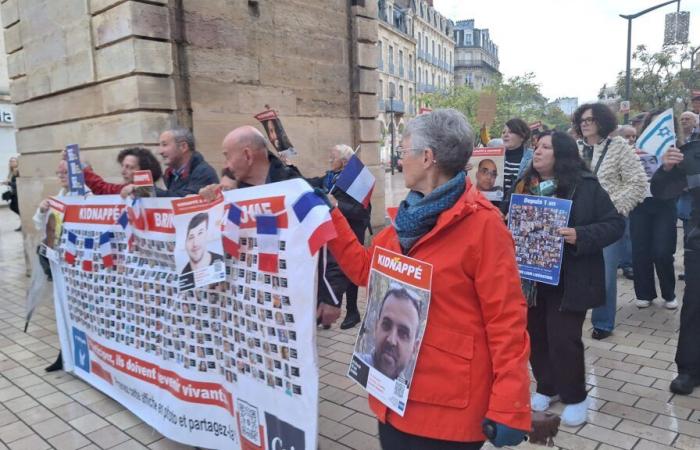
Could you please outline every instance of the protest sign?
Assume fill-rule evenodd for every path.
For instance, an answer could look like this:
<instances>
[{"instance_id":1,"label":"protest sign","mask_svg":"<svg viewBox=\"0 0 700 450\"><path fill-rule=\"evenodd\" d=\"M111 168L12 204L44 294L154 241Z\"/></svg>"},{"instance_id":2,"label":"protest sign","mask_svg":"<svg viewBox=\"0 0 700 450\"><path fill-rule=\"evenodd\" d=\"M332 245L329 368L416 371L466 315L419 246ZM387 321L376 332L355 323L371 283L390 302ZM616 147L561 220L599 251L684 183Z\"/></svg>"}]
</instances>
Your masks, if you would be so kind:
<instances>
[{"instance_id":1,"label":"protest sign","mask_svg":"<svg viewBox=\"0 0 700 450\"><path fill-rule=\"evenodd\" d=\"M514 239L516 247L516 260L519 267L521 278L558 286L563 256L564 240L559 234L559 229L567 226L572 203L570 200L546 197L512 194L508 218L508 225Z\"/></svg>"},{"instance_id":2,"label":"protest sign","mask_svg":"<svg viewBox=\"0 0 700 450\"><path fill-rule=\"evenodd\" d=\"M225 267L223 259L223 245L221 230L224 209L223 204L223 197L221 194L211 203L199 196L193 196L172 200L173 216L173 222L176 232L175 261L179 277L179 288L181 292L223 281L225 277Z\"/></svg>"},{"instance_id":3,"label":"protest sign","mask_svg":"<svg viewBox=\"0 0 700 450\"><path fill-rule=\"evenodd\" d=\"M501 201L504 195L503 188L505 156L505 148L494 148L482 147L474 149L469 161L472 167L468 174L469 178L479 191L490 201Z\"/></svg>"},{"instance_id":4,"label":"protest sign","mask_svg":"<svg viewBox=\"0 0 700 450\"><path fill-rule=\"evenodd\" d=\"M129 228L123 225L125 206L119 196L60 197L65 210L59 260L52 265L58 331L66 369L111 397L169 439L204 448L251 449L317 449L318 377L315 341L315 321L318 247L328 238L329 212L302 179L225 192L223 201L201 211L217 210L214 217L222 217L224 208L236 205L238 232L226 236L237 241L238 258L224 255L225 280L182 292L178 290L179 269L176 254L178 226L170 199L146 198L131 206ZM276 274L261 271L256 219L261 215L274 216L277 224ZM105 233L111 233L108 247L87 252L88 240L98 241ZM92 271L81 270L84 260L91 258ZM114 261L112 266L105 264L107 254Z\"/></svg>"},{"instance_id":5,"label":"protest sign","mask_svg":"<svg viewBox=\"0 0 700 450\"><path fill-rule=\"evenodd\" d=\"M432 277L432 265L382 248L376 247L373 255L370 273L367 310L358 335L349 369L348 376L362 386L369 393L400 415L404 415L413 375L427 321Z\"/></svg>"},{"instance_id":6,"label":"protest sign","mask_svg":"<svg viewBox=\"0 0 700 450\"><path fill-rule=\"evenodd\" d=\"M135 188L132 195L137 198L151 197L155 197L156 193L153 179L152 174L150 170L139 170L133 172L133 184Z\"/></svg>"},{"instance_id":7,"label":"protest sign","mask_svg":"<svg viewBox=\"0 0 700 450\"><path fill-rule=\"evenodd\" d=\"M290 141L286 133L279 117L275 110L268 109L254 116L256 119L261 122L271 143L278 153L287 157L295 156L297 153Z\"/></svg>"},{"instance_id":8,"label":"protest sign","mask_svg":"<svg viewBox=\"0 0 700 450\"><path fill-rule=\"evenodd\" d=\"M495 120L497 108L497 96L493 93L482 91L479 95L476 117L476 124L479 126L490 126Z\"/></svg>"},{"instance_id":9,"label":"protest sign","mask_svg":"<svg viewBox=\"0 0 700 450\"><path fill-rule=\"evenodd\" d=\"M65 152L68 169L69 192L70 191L72 195L86 195L86 188L82 166L80 161L79 146L76 144L71 144L66 147Z\"/></svg>"}]
</instances>

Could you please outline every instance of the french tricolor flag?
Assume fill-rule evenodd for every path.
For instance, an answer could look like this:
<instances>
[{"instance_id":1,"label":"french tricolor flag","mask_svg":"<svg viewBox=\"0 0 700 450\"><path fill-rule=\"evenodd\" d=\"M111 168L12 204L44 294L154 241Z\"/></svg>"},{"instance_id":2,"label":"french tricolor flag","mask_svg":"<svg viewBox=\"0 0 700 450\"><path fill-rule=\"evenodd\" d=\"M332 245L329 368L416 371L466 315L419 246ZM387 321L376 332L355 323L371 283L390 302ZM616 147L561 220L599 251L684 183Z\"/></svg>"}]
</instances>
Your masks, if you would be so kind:
<instances>
[{"instance_id":1,"label":"french tricolor flag","mask_svg":"<svg viewBox=\"0 0 700 450\"><path fill-rule=\"evenodd\" d=\"M240 235L240 230L241 210L234 203L230 204L222 234L223 246L225 252L232 257L238 258L240 247L239 241Z\"/></svg>"},{"instance_id":2,"label":"french tricolor flag","mask_svg":"<svg viewBox=\"0 0 700 450\"><path fill-rule=\"evenodd\" d=\"M345 167L338 177L335 186L345 192L359 202L366 208L369 206L371 196L376 180L369 170L360 160L357 155L353 155L350 159Z\"/></svg>"},{"instance_id":3,"label":"french tricolor flag","mask_svg":"<svg viewBox=\"0 0 700 450\"><path fill-rule=\"evenodd\" d=\"M64 259L68 264L72 265L75 263L77 251L77 240L78 238L76 234L68 230L64 250Z\"/></svg>"},{"instance_id":4,"label":"french tricolor flag","mask_svg":"<svg viewBox=\"0 0 700 450\"><path fill-rule=\"evenodd\" d=\"M258 267L260 271L274 273L278 273L278 255L279 243L277 221L277 217L273 215L258 215L256 218L257 236L258 252Z\"/></svg>"},{"instance_id":5,"label":"french tricolor flag","mask_svg":"<svg viewBox=\"0 0 700 450\"><path fill-rule=\"evenodd\" d=\"M82 263L82 269L89 272L93 270L93 264L94 242L94 238L84 238L84 253Z\"/></svg>"},{"instance_id":6,"label":"french tricolor flag","mask_svg":"<svg viewBox=\"0 0 700 450\"><path fill-rule=\"evenodd\" d=\"M114 265L114 261L111 243L113 237L113 233L108 231L100 234L99 243L99 250L101 255L104 268L109 268Z\"/></svg>"},{"instance_id":7,"label":"french tricolor flag","mask_svg":"<svg viewBox=\"0 0 700 450\"><path fill-rule=\"evenodd\" d=\"M306 192L300 196L294 204L292 208L306 237L311 255L315 255L318 250L330 240L334 239L337 235L336 231L331 219L329 209L325 202L317 195L313 192Z\"/></svg>"}]
</instances>

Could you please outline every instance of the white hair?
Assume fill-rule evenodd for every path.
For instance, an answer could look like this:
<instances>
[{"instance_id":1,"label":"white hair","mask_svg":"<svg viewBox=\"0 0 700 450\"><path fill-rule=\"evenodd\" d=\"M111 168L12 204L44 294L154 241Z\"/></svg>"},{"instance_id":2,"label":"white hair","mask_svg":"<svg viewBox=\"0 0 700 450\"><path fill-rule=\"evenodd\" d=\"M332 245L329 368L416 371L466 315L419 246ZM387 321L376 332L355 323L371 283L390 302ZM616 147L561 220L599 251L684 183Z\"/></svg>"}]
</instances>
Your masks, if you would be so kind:
<instances>
[{"instance_id":1,"label":"white hair","mask_svg":"<svg viewBox=\"0 0 700 450\"><path fill-rule=\"evenodd\" d=\"M344 144L338 144L333 147L338 153L340 158L341 159L345 161L349 161L354 154L354 153L353 149L349 146Z\"/></svg>"},{"instance_id":2,"label":"white hair","mask_svg":"<svg viewBox=\"0 0 700 450\"><path fill-rule=\"evenodd\" d=\"M691 115L694 119L695 126L698 126L699 122L699 118L698 115L691 111L686 111L681 114L681 118L684 115Z\"/></svg>"}]
</instances>

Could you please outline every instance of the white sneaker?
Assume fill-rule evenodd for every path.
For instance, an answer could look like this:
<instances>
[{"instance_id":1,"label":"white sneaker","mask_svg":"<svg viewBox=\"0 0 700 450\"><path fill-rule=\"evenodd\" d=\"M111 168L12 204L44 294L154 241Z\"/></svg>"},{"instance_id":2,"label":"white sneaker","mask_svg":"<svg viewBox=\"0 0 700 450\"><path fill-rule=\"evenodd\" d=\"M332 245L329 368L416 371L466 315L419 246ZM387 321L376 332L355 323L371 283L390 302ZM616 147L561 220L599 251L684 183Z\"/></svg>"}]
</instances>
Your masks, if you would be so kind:
<instances>
[{"instance_id":1,"label":"white sneaker","mask_svg":"<svg viewBox=\"0 0 700 450\"><path fill-rule=\"evenodd\" d=\"M551 397L549 396L538 393L534 393L531 398L531 409L534 411L545 411L549 409L551 403L559 400L559 396L557 395Z\"/></svg>"},{"instance_id":2,"label":"white sneaker","mask_svg":"<svg viewBox=\"0 0 700 450\"><path fill-rule=\"evenodd\" d=\"M576 404L570 404L565 407L561 415L561 421L562 425L571 427L575 427L581 425L587 421L587 414L589 401L588 397L583 401Z\"/></svg>"},{"instance_id":3,"label":"white sneaker","mask_svg":"<svg viewBox=\"0 0 700 450\"><path fill-rule=\"evenodd\" d=\"M646 308L652 305L652 301L648 300L644 300L638 299L636 300L635 301L635 306L637 306L639 308Z\"/></svg>"},{"instance_id":4,"label":"white sneaker","mask_svg":"<svg viewBox=\"0 0 700 450\"><path fill-rule=\"evenodd\" d=\"M664 302L664 305L666 309L673 310L677 309L679 305L678 301L674 298L673 300Z\"/></svg>"}]
</instances>

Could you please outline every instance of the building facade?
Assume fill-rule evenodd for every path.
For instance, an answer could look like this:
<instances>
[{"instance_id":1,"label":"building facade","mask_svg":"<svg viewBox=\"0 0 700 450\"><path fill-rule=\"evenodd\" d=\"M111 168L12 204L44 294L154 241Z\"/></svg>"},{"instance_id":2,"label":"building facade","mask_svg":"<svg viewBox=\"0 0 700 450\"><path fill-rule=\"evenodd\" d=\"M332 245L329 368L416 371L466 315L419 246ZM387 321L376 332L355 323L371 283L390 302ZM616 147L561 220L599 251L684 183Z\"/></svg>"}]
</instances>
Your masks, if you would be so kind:
<instances>
[{"instance_id":1,"label":"building facade","mask_svg":"<svg viewBox=\"0 0 700 450\"><path fill-rule=\"evenodd\" d=\"M489 30L475 28L473 19L457 21L454 31L454 35L456 43L455 50L454 75L455 85L461 86L466 85L478 90L495 82L501 75L499 68L498 46L491 40Z\"/></svg>"},{"instance_id":2,"label":"building facade","mask_svg":"<svg viewBox=\"0 0 700 450\"><path fill-rule=\"evenodd\" d=\"M10 99L8 68L7 60L9 58L4 54L0 54L0 180L6 180L8 173L8 162L11 157L17 156L17 149L15 137L15 108ZM0 32L0 50L4 45L4 35ZM6 206L7 202L0 202L0 206Z\"/></svg>"},{"instance_id":3,"label":"building facade","mask_svg":"<svg viewBox=\"0 0 700 450\"><path fill-rule=\"evenodd\" d=\"M414 32L413 36L416 40L416 52L417 56L416 79L418 93L429 93L447 90L453 86L454 73L453 69L455 54L454 23L439 13L433 6L432 0L410 0L410 8L414 15Z\"/></svg>"},{"instance_id":4,"label":"building facade","mask_svg":"<svg viewBox=\"0 0 700 450\"><path fill-rule=\"evenodd\" d=\"M20 200L24 229L31 229L31 216L40 200L59 191L54 171L66 144L79 143L82 156L111 181L120 179L116 155L122 148L139 145L156 149L160 132L177 124L193 128L199 151L219 170L224 162L220 152L222 139L232 128L246 124L261 127L253 116L268 105L279 112L290 139L300 153L295 162L308 177L327 171L327 152L333 144L361 145L363 161L381 181L376 93L377 85L377 2L345 2L329 9L327 0L186 1L150 0L4 0L0 5L8 63L11 97L17 108L17 144L21 157ZM383 183L377 183L372 200L374 223L384 223Z\"/></svg>"},{"instance_id":5,"label":"building facade","mask_svg":"<svg viewBox=\"0 0 700 450\"><path fill-rule=\"evenodd\" d=\"M377 65L378 77L377 95L378 119L380 123L380 130L384 143L380 159L386 164L390 161L390 151L391 129L390 125L392 117L397 128L406 118L416 115L416 88L415 73L416 43L413 37L413 17L409 8L402 6L401 1L387 0L378 0L378 61ZM395 141L398 135L395 131Z\"/></svg>"}]
</instances>

